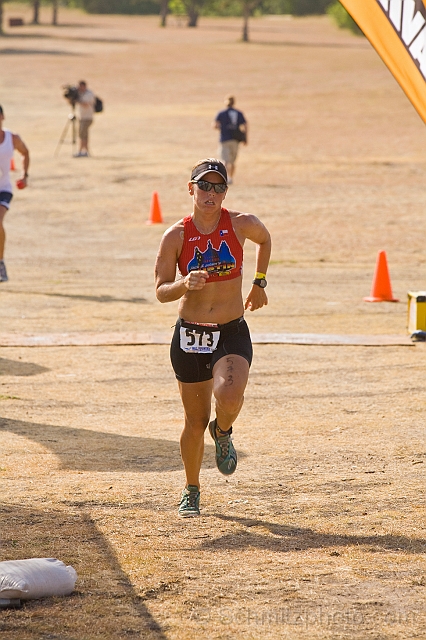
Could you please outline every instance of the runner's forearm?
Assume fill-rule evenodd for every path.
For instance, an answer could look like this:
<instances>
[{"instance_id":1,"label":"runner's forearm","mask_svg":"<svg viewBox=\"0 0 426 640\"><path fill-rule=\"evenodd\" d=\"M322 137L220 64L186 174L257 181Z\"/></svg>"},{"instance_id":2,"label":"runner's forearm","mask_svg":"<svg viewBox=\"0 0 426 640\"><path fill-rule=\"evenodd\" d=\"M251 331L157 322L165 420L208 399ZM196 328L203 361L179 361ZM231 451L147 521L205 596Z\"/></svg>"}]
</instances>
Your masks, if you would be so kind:
<instances>
[{"instance_id":1,"label":"runner's forearm","mask_svg":"<svg viewBox=\"0 0 426 640\"><path fill-rule=\"evenodd\" d=\"M256 254L256 267L255 271L258 273L266 274L270 259L271 249L271 240L269 236L268 239L263 243L257 245Z\"/></svg>"},{"instance_id":2,"label":"runner's forearm","mask_svg":"<svg viewBox=\"0 0 426 640\"><path fill-rule=\"evenodd\" d=\"M187 287L185 283L185 278L181 278L173 282L166 282L157 287L156 292L156 296L158 300L162 303L170 302L175 301L181 298L187 291Z\"/></svg>"}]
</instances>

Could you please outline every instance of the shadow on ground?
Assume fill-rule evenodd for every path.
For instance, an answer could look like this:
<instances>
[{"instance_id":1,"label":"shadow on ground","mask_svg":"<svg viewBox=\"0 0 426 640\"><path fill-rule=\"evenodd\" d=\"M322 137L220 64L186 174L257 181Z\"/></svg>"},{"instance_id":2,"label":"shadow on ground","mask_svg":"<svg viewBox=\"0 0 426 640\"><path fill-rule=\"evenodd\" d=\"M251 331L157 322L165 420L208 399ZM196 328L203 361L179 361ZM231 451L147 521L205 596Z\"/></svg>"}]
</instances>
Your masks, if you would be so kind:
<instances>
[{"instance_id":1,"label":"shadow on ground","mask_svg":"<svg viewBox=\"0 0 426 640\"><path fill-rule=\"evenodd\" d=\"M104 303L117 302L123 302L135 304L146 304L148 301L144 298L133 297L129 298L119 298L109 295L104 295L96 296L92 295L74 294L50 293L42 293L41 295L56 297L89 301Z\"/></svg>"},{"instance_id":2,"label":"shadow on ground","mask_svg":"<svg viewBox=\"0 0 426 640\"><path fill-rule=\"evenodd\" d=\"M102 472L108 471L147 472L155 472L174 471L182 469L179 442L146 437L135 437L89 430L0 418L0 432L10 432L37 443L50 450L57 457L61 469ZM207 445L203 468L215 468L214 453L214 445Z\"/></svg>"},{"instance_id":3,"label":"shadow on ground","mask_svg":"<svg viewBox=\"0 0 426 640\"><path fill-rule=\"evenodd\" d=\"M127 575L122 569L112 547L98 529L88 513L82 511L40 510L11 505L0 505L2 520L0 543L2 551L2 560L22 559L36 557L55 557L76 569L78 576L74 593L67 597L27 601L21 610L3 610L0 622L0 635L5 638L24 640L36 638L57 638L75 640L79 638L99 638L103 640L119 640L123 638L136 637L151 640L165 640L166 636L135 591Z\"/></svg>"},{"instance_id":4,"label":"shadow on ground","mask_svg":"<svg viewBox=\"0 0 426 640\"><path fill-rule=\"evenodd\" d=\"M50 370L47 368L33 363L16 361L3 358L0 358L0 376L3 375L22 377L37 375L48 372Z\"/></svg>"},{"instance_id":5,"label":"shadow on ground","mask_svg":"<svg viewBox=\"0 0 426 640\"><path fill-rule=\"evenodd\" d=\"M109 295L95 295L73 294L42 292L37 292L33 291L29 292L21 291L12 291L10 290L6 293L12 293L21 295L34 296L34 295L41 296L55 297L69 299L80 300L92 302L108 303L117 302L122 302L134 304L147 304L148 300L145 298L138 297L120 298Z\"/></svg>"},{"instance_id":6,"label":"shadow on ground","mask_svg":"<svg viewBox=\"0 0 426 640\"><path fill-rule=\"evenodd\" d=\"M69 56L78 56L83 54L73 53L58 49L58 50L28 49L8 48L0 49L0 55L37 55L46 55Z\"/></svg>"},{"instance_id":7,"label":"shadow on ground","mask_svg":"<svg viewBox=\"0 0 426 640\"><path fill-rule=\"evenodd\" d=\"M246 528L235 534L230 534L205 542L200 546L204 551L209 549L213 551L218 548L238 549L253 548L281 552L287 551L292 552L310 549L358 546L369 547L371 552L388 551L401 551L406 553L421 554L426 552L426 539L392 535L370 535L372 536L327 534L307 528L294 527L260 520L217 514L213 514L216 518L229 522L235 522ZM249 530L254 527L260 527L267 530L269 534L262 534Z\"/></svg>"}]
</instances>

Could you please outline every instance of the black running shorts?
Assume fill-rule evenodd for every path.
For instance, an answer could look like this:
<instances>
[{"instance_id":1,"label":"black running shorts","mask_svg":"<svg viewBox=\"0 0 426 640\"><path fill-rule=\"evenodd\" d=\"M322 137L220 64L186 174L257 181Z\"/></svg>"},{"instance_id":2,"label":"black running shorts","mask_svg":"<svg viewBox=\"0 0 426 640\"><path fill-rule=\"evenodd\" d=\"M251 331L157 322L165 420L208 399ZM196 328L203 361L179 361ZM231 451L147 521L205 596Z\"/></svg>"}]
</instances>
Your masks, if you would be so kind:
<instances>
[{"instance_id":1,"label":"black running shorts","mask_svg":"<svg viewBox=\"0 0 426 640\"><path fill-rule=\"evenodd\" d=\"M182 382L191 383L206 381L212 379L212 371L215 363L221 358L229 354L243 356L251 366L253 352L249 329L246 320L242 317L228 323L220 325L213 325L193 324L179 318L176 324L171 344L170 355L173 368L177 379Z\"/></svg>"},{"instance_id":2,"label":"black running shorts","mask_svg":"<svg viewBox=\"0 0 426 640\"><path fill-rule=\"evenodd\" d=\"M11 201L13 197L13 193L6 191L0 191L0 205L3 206L7 209L9 209L9 206Z\"/></svg>"}]
</instances>

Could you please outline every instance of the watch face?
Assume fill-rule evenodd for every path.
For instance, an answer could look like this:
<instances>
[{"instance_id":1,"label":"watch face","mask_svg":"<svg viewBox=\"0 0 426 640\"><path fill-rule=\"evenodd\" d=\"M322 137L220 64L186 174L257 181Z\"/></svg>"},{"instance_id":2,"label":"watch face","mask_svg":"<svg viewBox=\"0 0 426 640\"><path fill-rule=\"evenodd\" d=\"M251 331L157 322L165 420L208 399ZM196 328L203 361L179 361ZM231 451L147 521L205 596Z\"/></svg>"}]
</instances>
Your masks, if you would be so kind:
<instances>
[{"instance_id":1,"label":"watch face","mask_svg":"<svg viewBox=\"0 0 426 640\"><path fill-rule=\"evenodd\" d=\"M267 283L265 279L261 279L260 282L260 284L261 288L265 288L267 285Z\"/></svg>"}]
</instances>

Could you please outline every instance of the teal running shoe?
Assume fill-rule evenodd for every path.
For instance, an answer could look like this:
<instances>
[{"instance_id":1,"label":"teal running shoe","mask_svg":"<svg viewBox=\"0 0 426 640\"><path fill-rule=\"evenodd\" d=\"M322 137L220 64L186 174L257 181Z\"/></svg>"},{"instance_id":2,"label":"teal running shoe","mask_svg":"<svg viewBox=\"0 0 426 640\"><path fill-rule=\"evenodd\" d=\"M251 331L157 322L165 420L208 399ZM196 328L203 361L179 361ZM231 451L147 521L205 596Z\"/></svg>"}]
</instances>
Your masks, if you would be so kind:
<instances>
[{"instance_id":1,"label":"teal running shoe","mask_svg":"<svg viewBox=\"0 0 426 640\"><path fill-rule=\"evenodd\" d=\"M209 431L211 436L215 442L216 448L216 464L219 471L225 475L230 475L235 472L237 464L237 453L232 442L231 433L232 435L232 426L224 436L216 436L217 419L214 420L209 423Z\"/></svg>"},{"instance_id":2,"label":"teal running shoe","mask_svg":"<svg viewBox=\"0 0 426 640\"><path fill-rule=\"evenodd\" d=\"M178 511L178 515L181 517L195 517L200 515L199 503L200 499L200 492L197 486L189 485L182 490L182 494L180 504Z\"/></svg>"}]
</instances>

